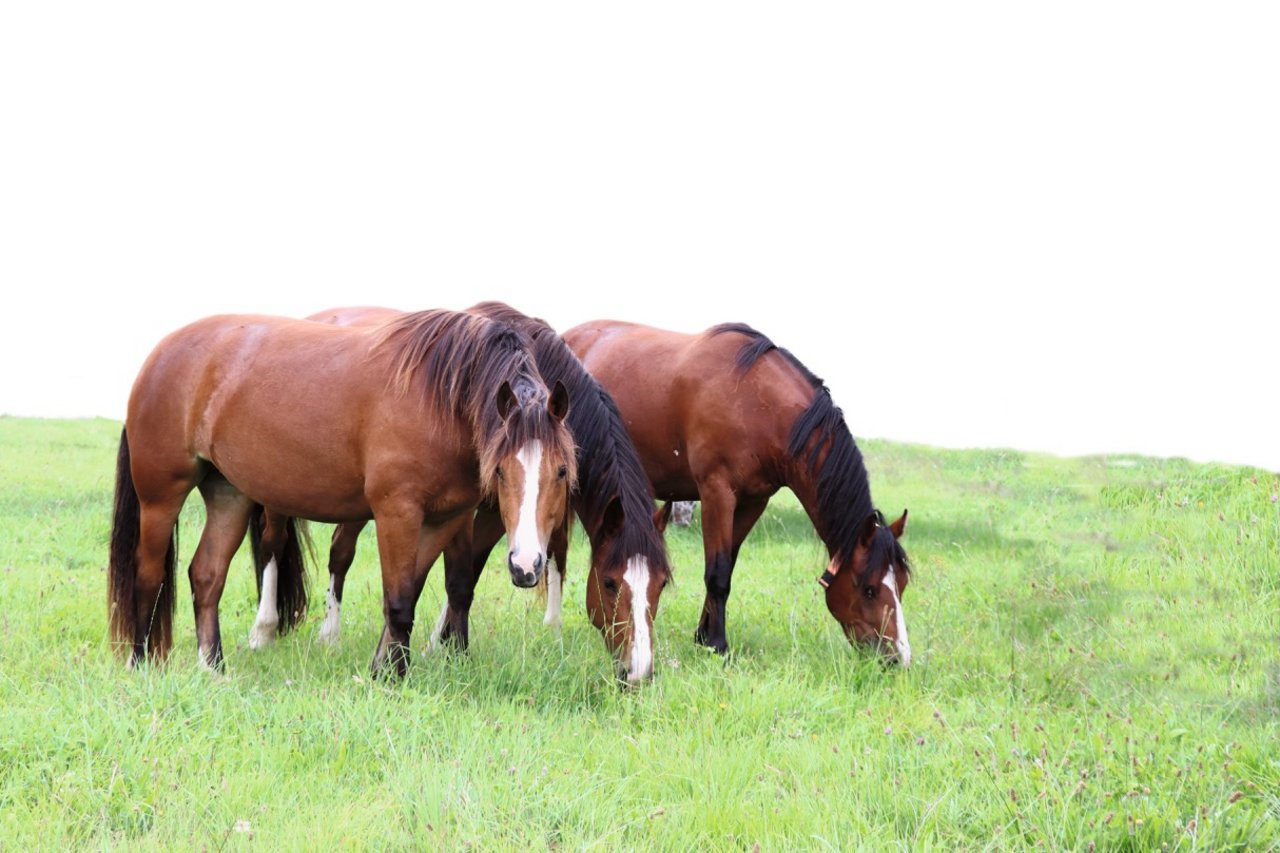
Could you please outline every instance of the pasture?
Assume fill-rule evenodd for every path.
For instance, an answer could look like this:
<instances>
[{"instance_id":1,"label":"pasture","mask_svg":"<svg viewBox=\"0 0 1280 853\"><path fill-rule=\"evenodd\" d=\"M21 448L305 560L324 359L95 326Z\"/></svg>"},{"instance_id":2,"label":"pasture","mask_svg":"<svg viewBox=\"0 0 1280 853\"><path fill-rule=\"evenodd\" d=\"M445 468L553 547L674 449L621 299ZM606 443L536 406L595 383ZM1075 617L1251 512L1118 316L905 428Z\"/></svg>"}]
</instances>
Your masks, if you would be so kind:
<instances>
[{"instance_id":1,"label":"pasture","mask_svg":"<svg viewBox=\"0 0 1280 853\"><path fill-rule=\"evenodd\" d=\"M619 690L599 635L583 613L586 546L577 536L571 546L562 633L543 628L541 602L492 566L476 590L469 655L421 654L443 599L438 565L419 604L410 672L403 682L371 681L367 666L383 621L373 535L366 535L346 586L343 636L332 650L315 645L325 581L316 567L310 616L298 631L259 653L246 640L255 612L253 571L243 549L232 566L221 614L228 670L220 677L197 668L189 586L180 570L174 653L167 665L128 673L107 642L105 571L118 421L0 421L0 847L278 848L847 850L865 848L1269 849L1280 844L1280 479L1258 470L1131 457L1068 459L1000 451L947 451L875 441L861 441L877 503L889 515L912 510L905 545L916 571L903 601L916 663L889 671L844 640L815 583L826 556L793 497L779 493L742 550L727 616L730 659L719 658L691 642L703 596L699 524L667 530L675 578L655 622L657 677L639 690ZM179 559L185 567L199 534L199 500L184 510ZM330 528L312 525L322 563Z\"/></svg>"}]
</instances>

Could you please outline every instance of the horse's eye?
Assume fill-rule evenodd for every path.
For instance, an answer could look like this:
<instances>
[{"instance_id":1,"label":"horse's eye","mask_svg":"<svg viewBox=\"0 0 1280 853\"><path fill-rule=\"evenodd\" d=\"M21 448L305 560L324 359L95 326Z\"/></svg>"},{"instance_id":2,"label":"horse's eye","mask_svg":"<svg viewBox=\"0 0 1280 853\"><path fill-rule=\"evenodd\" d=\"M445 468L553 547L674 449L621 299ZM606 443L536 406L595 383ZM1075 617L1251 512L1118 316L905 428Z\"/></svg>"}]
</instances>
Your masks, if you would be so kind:
<instances>
[{"instance_id":1,"label":"horse's eye","mask_svg":"<svg viewBox=\"0 0 1280 853\"><path fill-rule=\"evenodd\" d=\"M505 480L505 476L502 468L500 466L496 468L496 475L499 480Z\"/></svg>"},{"instance_id":2,"label":"horse's eye","mask_svg":"<svg viewBox=\"0 0 1280 853\"><path fill-rule=\"evenodd\" d=\"M874 600L878 595L878 589L873 586L866 586L863 590L863 596L869 600Z\"/></svg>"},{"instance_id":3,"label":"horse's eye","mask_svg":"<svg viewBox=\"0 0 1280 853\"><path fill-rule=\"evenodd\" d=\"M616 594L618 590L618 584L616 580L612 578L606 577L603 582L605 590L611 594Z\"/></svg>"},{"instance_id":4,"label":"horse's eye","mask_svg":"<svg viewBox=\"0 0 1280 853\"><path fill-rule=\"evenodd\" d=\"M567 466L561 465L558 470L557 475L558 475L558 479L563 480L567 477Z\"/></svg>"}]
</instances>

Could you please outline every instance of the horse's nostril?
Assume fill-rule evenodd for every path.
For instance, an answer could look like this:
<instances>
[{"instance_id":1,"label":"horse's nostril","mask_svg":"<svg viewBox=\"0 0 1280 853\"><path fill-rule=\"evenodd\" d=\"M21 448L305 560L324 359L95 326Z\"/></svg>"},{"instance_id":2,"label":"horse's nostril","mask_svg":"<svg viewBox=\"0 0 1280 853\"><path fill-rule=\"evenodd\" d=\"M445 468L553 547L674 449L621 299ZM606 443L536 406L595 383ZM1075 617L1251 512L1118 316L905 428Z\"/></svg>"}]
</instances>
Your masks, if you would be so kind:
<instances>
[{"instance_id":1,"label":"horse's nostril","mask_svg":"<svg viewBox=\"0 0 1280 853\"><path fill-rule=\"evenodd\" d=\"M544 558L542 554L538 554L535 558L533 566L535 573L541 570L544 564Z\"/></svg>"}]
</instances>

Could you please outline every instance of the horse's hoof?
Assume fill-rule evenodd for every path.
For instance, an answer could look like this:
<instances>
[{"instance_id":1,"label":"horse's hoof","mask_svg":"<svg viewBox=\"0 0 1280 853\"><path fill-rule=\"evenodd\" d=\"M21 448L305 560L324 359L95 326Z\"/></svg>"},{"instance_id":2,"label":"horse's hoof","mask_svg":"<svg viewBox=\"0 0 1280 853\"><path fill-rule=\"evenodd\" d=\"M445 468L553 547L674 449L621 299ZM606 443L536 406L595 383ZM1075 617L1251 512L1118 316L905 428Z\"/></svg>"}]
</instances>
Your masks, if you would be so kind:
<instances>
[{"instance_id":1,"label":"horse's hoof","mask_svg":"<svg viewBox=\"0 0 1280 853\"><path fill-rule=\"evenodd\" d=\"M256 622L252 628L249 635L249 647L254 650L258 650L267 646L274 642L278 632L278 622Z\"/></svg>"}]
</instances>

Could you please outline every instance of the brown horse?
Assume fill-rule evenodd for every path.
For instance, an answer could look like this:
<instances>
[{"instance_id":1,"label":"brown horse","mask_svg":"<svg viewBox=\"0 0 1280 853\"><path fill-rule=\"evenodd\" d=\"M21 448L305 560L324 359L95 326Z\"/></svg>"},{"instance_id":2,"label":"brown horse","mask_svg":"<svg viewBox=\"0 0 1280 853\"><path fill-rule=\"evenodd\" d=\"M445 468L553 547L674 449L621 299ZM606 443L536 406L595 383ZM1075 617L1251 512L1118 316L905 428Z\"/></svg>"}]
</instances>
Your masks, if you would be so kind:
<instances>
[{"instance_id":1,"label":"brown horse","mask_svg":"<svg viewBox=\"0 0 1280 853\"><path fill-rule=\"evenodd\" d=\"M471 307L467 312L512 325L528 335L538 368L545 381L564 385L575 402L566 419L578 447L578 488L570 499L590 543L591 557L587 585L587 611L614 657L619 678L632 684L650 677L653 670L653 620L671 573L660 527L667 516L653 513L654 495L639 458L611 398L589 374L553 329L546 322L527 316L502 303L490 302ZM446 548L445 557L447 600L432 640L467 647L470 609L476 584L491 551L505 532L493 502L482 502L475 518L471 548ZM338 639L342 593L363 522L340 525L334 532L329 561L330 583L325 619L318 638L324 644ZM567 558L568 523L553 531L546 572L547 596L546 624L560 623L563 573ZM375 325L403 315L386 308L347 308L317 313L308 319L339 325ZM263 584L259 620L268 638L274 630L277 613L269 586ZM284 572L300 573L300 563L281 561L284 588L291 584ZM283 520L267 514L267 530L282 530Z\"/></svg>"},{"instance_id":2,"label":"brown horse","mask_svg":"<svg viewBox=\"0 0 1280 853\"><path fill-rule=\"evenodd\" d=\"M829 563L820 581L826 588L826 605L851 639L874 645L889 658L909 665L911 653L900 599L911 576L906 556L898 540L905 532L907 513L890 525L874 507L861 454L825 385L792 355L749 326L728 323L691 336L618 321L594 321L570 329L563 338L616 401L659 499L702 501L706 597L695 640L722 653L726 651L725 608L740 547L775 492L785 485L795 493L829 552Z\"/></svg>"},{"instance_id":3,"label":"brown horse","mask_svg":"<svg viewBox=\"0 0 1280 853\"><path fill-rule=\"evenodd\" d=\"M563 422L569 402L563 385L549 393L530 354L528 337L509 325L454 311L427 311L406 315L378 329L352 329L264 316L217 316L198 321L166 337L150 355L134 384L120 445L109 577L110 616L114 637L129 650L130 663L165 657L170 650L178 515L188 494L198 487L205 502L207 519L189 571L200 661L212 667L224 665L217 611L230 559L242 541L255 503L283 515L332 522L377 520L386 625L372 662L375 673L388 666L405 673L414 611L428 568L445 545L469 527L477 504L492 497L509 535L512 571L536 582L551 529L563 517L576 472L574 444Z\"/></svg>"}]
</instances>

